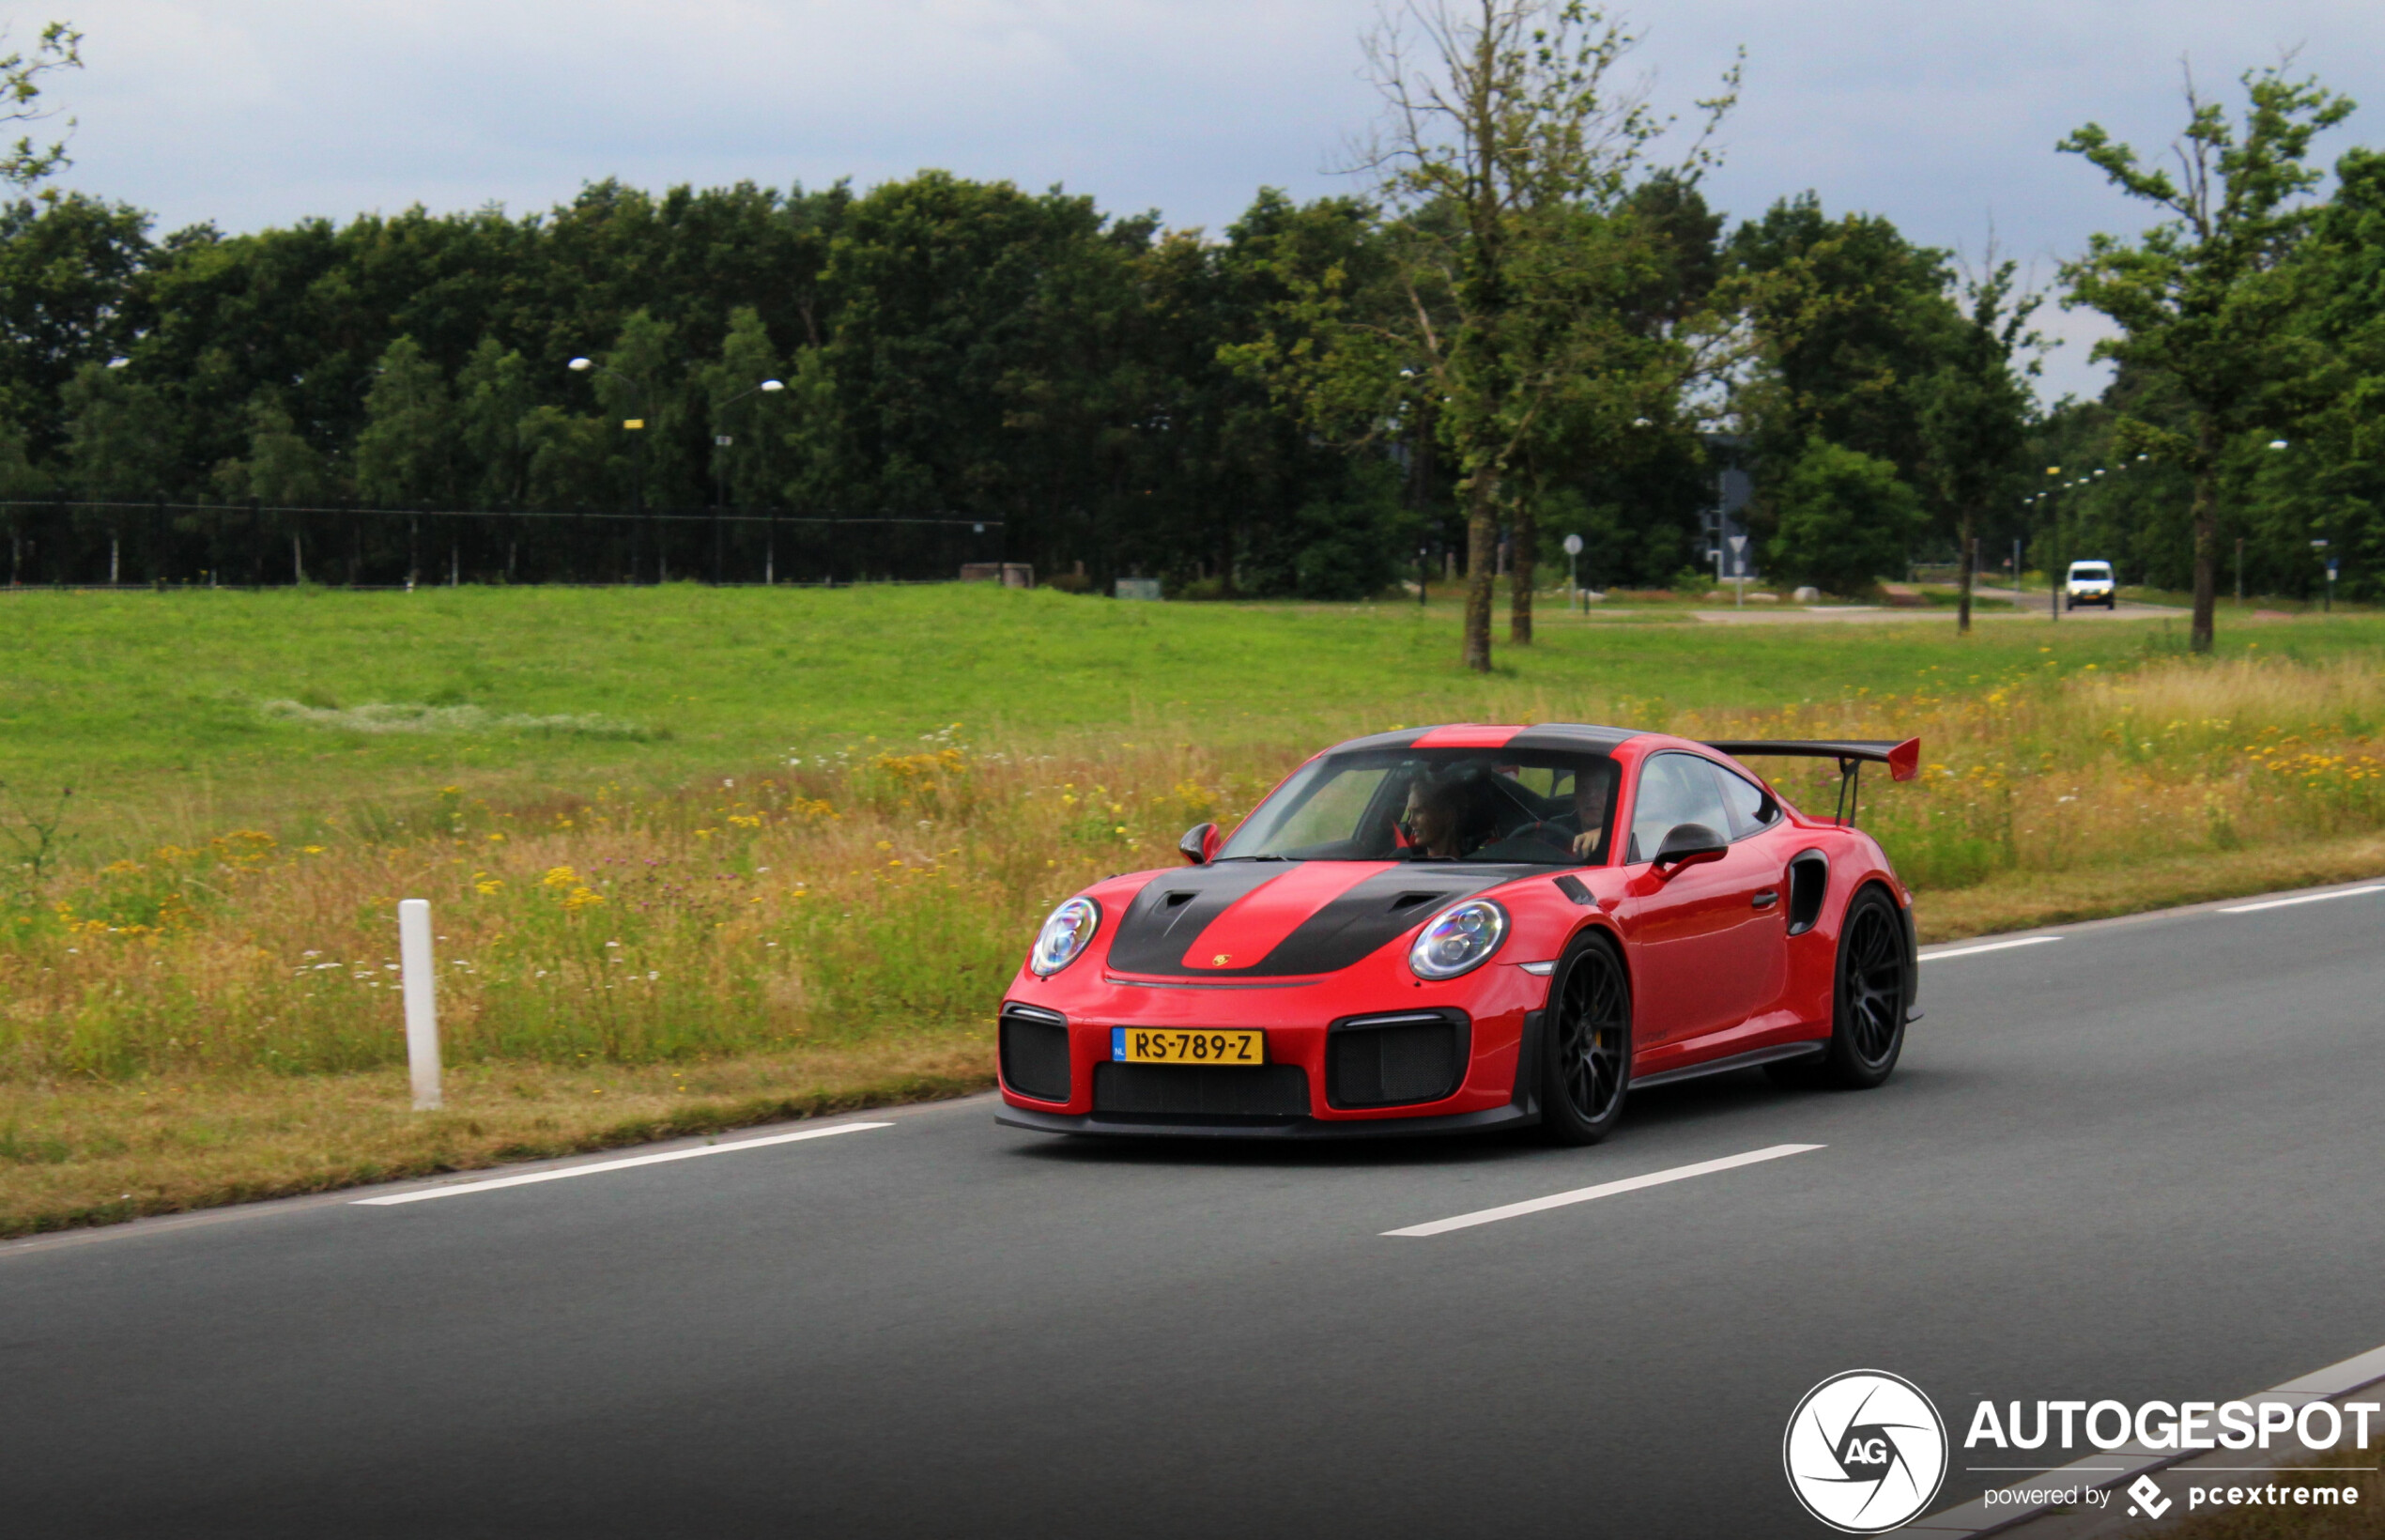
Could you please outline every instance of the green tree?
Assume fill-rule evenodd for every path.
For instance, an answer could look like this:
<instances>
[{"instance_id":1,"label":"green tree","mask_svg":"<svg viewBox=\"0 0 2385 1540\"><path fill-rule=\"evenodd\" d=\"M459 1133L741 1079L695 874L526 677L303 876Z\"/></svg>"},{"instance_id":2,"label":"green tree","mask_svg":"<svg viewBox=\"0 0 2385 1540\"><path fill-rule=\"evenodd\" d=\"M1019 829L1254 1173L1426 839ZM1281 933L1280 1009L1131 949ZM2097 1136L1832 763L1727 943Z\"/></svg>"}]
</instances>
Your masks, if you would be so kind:
<instances>
[{"instance_id":1,"label":"green tree","mask_svg":"<svg viewBox=\"0 0 2385 1540\"><path fill-rule=\"evenodd\" d=\"M1436 525L1445 507L1431 412L1421 400L1387 421L1371 399L1351 415L1300 409L1301 362L1330 351L1355 320L1387 316L1400 301L1387 239L1373 205L1339 196L1299 205L1270 187L1228 228L1222 245L1182 236L1162 242L1146 261L1145 285L1156 304L1152 337L1170 390L1162 482L1179 490L1171 540L1177 569L1214 577L1223 593L1317 593L1321 574L1338 574L1332 597L1354 597L1384 587L1420 536L1447 537ZM1374 472L1394 454L1406 462L1402 485L1388 488ZM1324 313L1312 300L1328 292L1336 307ZM1331 547L1310 557L1310 544Z\"/></svg>"},{"instance_id":2,"label":"green tree","mask_svg":"<svg viewBox=\"0 0 2385 1540\"><path fill-rule=\"evenodd\" d=\"M1729 255L1759 348L1759 366L1741 393L1742 409L1754 426L1758 456L1768 467L1791 465L1814 435L1892 463L1907 480L1916 479L1924 456L1916 387L1948 362L1962 319L1948 297L1952 277L1946 252L1912 244L1884 217L1850 213L1831 221L1812 192L1776 203L1762 219L1743 225L1732 235Z\"/></svg>"},{"instance_id":3,"label":"green tree","mask_svg":"<svg viewBox=\"0 0 2385 1540\"><path fill-rule=\"evenodd\" d=\"M74 486L87 498L148 497L165 490L179 468L176 413L163 391L133 377L129 369L87 362L78 369L62 393L67 424L67 453Z\"/></svg>"},{"instance_id":4,"label":"green tree","mask_svg":"<svg viewBox=\"0 0 2385 1540\"><path fill-rule=\"evenodd\" d=\"M403 504L440 500L450 494L455 452L454 414L446 383L438 365L409 334L392 341L380 357L365 404L366 422L356 441L356 473L360 496L369 502Z\"/></svg>"},{"instance_id":5,"label":"green tree","mask_svg":"<svg viewBox=\"0 0 2385 1540\"><path fill-rule=\"evenodd\" d=\"M1887 461L1817 438L1810 439L1779 485L1777 528L1767 553L1770 565L1838 594L1859 595L1883 575L1902 573L1911 541L1920 533L1926 519L1916 495Z\"/></svg>"},{"instance_id":6,"label":"green tree","mask_svg":"<svg viewBox=\"0 0 2385 1540\"><path fill-rule=\"evenodd\" d=\"M247 470L248 494L265 503L287 507L305 507L318 503L331 493L324 458L296 429L292 420L276 394L263 391L250 403L251 433Z\"/></svg>"},{"instance_id":7,"label":"green tree","mask_svg":"<svg viewBox=\"0 0 2385 1540\"><path fill-rule=\"evenodd\" d=\"M54 21L45 24L30 54L14 49L0 56L0 122L32 122L54 116L54 110L39 107L43 77L64 69L83 68L79 51L84 35L67 23ZM63 140L38 147L28 134L0 152L0 179L26 189L47 178L69 163ZM6 28L0 26L0 40L6 40Z\"/></svg>"},{"instance_id":8,"label":"green tree","mask_svg":"<svg viewBox=\"0 0 2385 1540\"><path fill-rule=\"evenodd\" d=\"M1089 198L966 181L939 171L876 188L846 208L830 249L821 365L833 392L834 418L820 420L808 398L795 401L805 465L834 464L839 504L853 512L976 514L1004 519L1006 554L1047 562L1094 531L1118 529L1146 486L1135 444L1157 405L1128 370L1142 301L1133 280L1153 231L1146 221L1106 222Z\"/></svg>"},{"instance_id":9,"label":"green tree","mask_svg":"<svg viewBox=\"0 0 2385 1540\"><path fill-rule=\"evenodd\" d=\"M611 429L607 420L572 414L551 405L540 405L525 414L518 424L518 439L524 458L524 500L531 507L550 511L592 507L612 500L619 483L609 447Z\"/></svg>"},{"instance_id":10,"label":"green tree","mask_svg":"<svg viewBox=\"0 0 2385 1540\"><path fill-rule=\"evenodd\" d=\"M38 459L58 452L65 435L63 394L67 384L85 364L105 364L132 351L146 316L137 288L151 250L148 215L131 208L70 193L42 200L22 199L0 207L0 408L25 428L30 451Z\"/></svg>"},{"instance_id":11,"label":"green tree","mask_svg":"<svg viewBox=\"0 0 2385 1540\"><path fill-rule=\"evenodd\" d=\"M640 507L655 500L654 487L677 485L684 457L679 452L690 422L701 422L682 400L670 373L675 350L672 328L642 307L624 317L612 347L597 357L598 369L592 371L593 392L620 436L615 439L625 463L626 484Z\"/></svg>"},{"instance_id":12,"label":"green tree","mask_svg":"<svg viewBox=\"0 0 2385 1540\"><path fill-rule=\"evenodd\" d=\"M528 360L519 351L506 349L492 336L483 336L457 376L454 407L456 436L468 469L464 477L469 497L485 506L512 507L523 500L530 456L522 436L522 423L536 403Z\"/></svg>"},{"instance_id":13,"label":"green tree","mask_svg":"<svg viewBox=\"0 0 2385 1540\"><path fill-rule=\"evenodd\" d=\"M785 470L785 457L772 454L786 429L787 406L783 367L757 307L742 306L732 312L717 362L703 372L708 424L714 437L731 439L729 445L713 444L712 473L729 502L743 507L769 501L774 474ZM776 382L777 391L762 390L764 381Z\"/></svg>"},{"instance_id":14,"label":"green tree","mask_svg":"<svg viewBox=\"0 0 2385 1540\"><path fill-rule=\"evenodd\" d=\"M1921 382L1917 394L1923 479L1932 501L1954 527L1960 564L1957 630L1970 629L1977 537L1993 509L2002 507L2014 492L2034 406L2028 380L2039 372L2042 341L2028 326L2041 298L2015 291L2016 263L1995 260L1991 247L1984 270L1965 285L1966 310L1948 342L1948 361Z\"/></svg>"},{"instance_id":15,"label":"green tree","mask_svg":"<svg viewBox=\"0 0 2385 1540\"><path fill-rule=\"evenodd\" d=\"M1645 358L1626 300L1649 289L1662 270L1659 222L1630 219L1627 201L1654 174L1651 148L1669 126L1635 89L1611 84L1638 39L1622 25L1573 0L1421 0L1381 23L1366 41L1369 72L1386 105L1380 128L1351 168L1376 178L1379 198L1398 217L1391 237L1398 301L1378 314L1356 313L1331 281L1306 296L1306 322L1331 339L1326 349L1282 349L1272 361L1292 382L1292 395L1312 417L1388 427L1403 396L1419 401L1450 455L1466 513L1469 584L1461 652L1467 667L1488 670L1496 546L1502 524L1516 532L1511 639L1529 642L1535 538L1523 470L1533 447L1564 422L1569 439L1593 442L1614 436L1692 373L1691 327L1677 329L1662 357ZM1701 134L1679 165L1662 170L1676 185L1692 183L1710 159ZM1735 69L1716 100L1702 103L1710 131L1734 100Z\"/></svg>"},{"instance_id":16,"label":"green tree","mask_svg":"<svg viewBox=\"0 0 2385 1540\"><path fill-rule=\"evenodd\" d=\"M2083 156L2125 192L2163 211L2163 220L2132 242L2099 233L2084 257L2064 266L2068 305L2085 305L2109 316L2121 334L2098 345L2095 355L2166 375L2187 408L2184 432L2129 417L2116 426L2119 447L2184 466L2194 482L2193 649L2207 653L2213 644L2218 536L2226 454L2230 439L2263 427L2276 414L2275 386L2313 373L2317 362L2293 331L2302 294L2291 258L2316 211L2302 201L2323 174L2307 161L2314 136L2345 119L2355 104L2311 80L2290 80L2275 67L2242 76L2249 100L2240 132L2220 103L2207 100L2187 82L2188 122L2177 148L2179 174L2149 166L2093 122L2066 136L2057 148Z\"/></svg>"}]
</instances>

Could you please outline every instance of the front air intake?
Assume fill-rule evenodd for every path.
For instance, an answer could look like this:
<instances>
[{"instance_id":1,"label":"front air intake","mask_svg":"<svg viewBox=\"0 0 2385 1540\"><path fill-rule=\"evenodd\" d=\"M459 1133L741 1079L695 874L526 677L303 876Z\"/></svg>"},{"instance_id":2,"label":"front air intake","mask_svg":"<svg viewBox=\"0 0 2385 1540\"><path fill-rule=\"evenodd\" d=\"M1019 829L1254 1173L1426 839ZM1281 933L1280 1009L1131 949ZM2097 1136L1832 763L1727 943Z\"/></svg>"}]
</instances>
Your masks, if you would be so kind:
<instances>
[{"instance_id":1,"label":"front air intake","mask_svg":"<svg viewBox=\"0 0 2385 1540\"><path fill-rule=\"evenodd\" d=\"M1066 1103L1070 1098L1072 1086L1069 1027L1063 1016L1035 1008L1008 1004L1001 1013L998 1029L1000 1070L1003 1081L1014 1092L1041 1101Z\"/></svg>"},{"instance_id":2,"label":"front air intake","mask_svg":"<svg viewBox=\"0 0 2385 1540\"><path fill-rule=\"evenodd\" d=\"M1331 1026L1326 1048L1328 1104L1337 1108L1366 1108L1438 1101L1454 1093L1463 1081L1469 1038L1469 1022L1462 1013L1452 1010L1415 1012L1345 1020Z\"/></svg>"},{"instance_id":3,"label":"front air intake","mask_svg":"<svg viewBox=\"0 0 2385 1540\"><path fill-rule=\"evenodd\" d=\"M1310 1113L1308 1076L1298 1065L1276 1064L1247 1068L1102 1062L1094 1066L1093 1101L1096 1114L1132 1118L1244 1119L1304 1116Z\"/></svg>"}]
</instances>

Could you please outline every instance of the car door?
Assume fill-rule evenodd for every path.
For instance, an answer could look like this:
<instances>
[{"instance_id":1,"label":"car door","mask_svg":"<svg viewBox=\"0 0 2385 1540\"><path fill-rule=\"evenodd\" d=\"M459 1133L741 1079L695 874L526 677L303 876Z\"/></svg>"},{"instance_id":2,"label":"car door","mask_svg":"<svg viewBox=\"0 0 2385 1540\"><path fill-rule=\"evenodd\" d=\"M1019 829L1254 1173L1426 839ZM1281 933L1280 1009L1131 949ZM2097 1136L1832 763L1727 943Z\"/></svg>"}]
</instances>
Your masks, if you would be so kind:
<instances>
[{"instance_id":1,"label":"car door","mask_svg":"<svg viewBox=\"0 0 2385 1540\"><path fill-rule=\"evenodd\" d=\"M1725 864L1733 867L1746 899L1746 922L1740 927L1734 947L1739 974L1747 987L1741 1021L1778 1009L1787 987L1788 858L1794 851L1787 842L1794 838L1778 802L1762 786L1722 764L1710 763L1731 820L1732 853Z\"/></svg>"},{"instance_id":2,"label":"car door","mask_svg":"<svg viewBox=\"0 0 2385 1540\"><path fill-rule=\"evenodd\" d=\"M1735 826L1718 767L1696 754L1667 750L1641 762L1625 863L1636 868L1626 889L1636 977L1636 1023L1641 1051L1677 1046L1738 1024L1778 993L1781 870L1766 839L1736 839L1721 859L1658 873L1651 863L1666 834L1680 824L1701 824L1730 840Z\"/></svg>"}]
</instances>

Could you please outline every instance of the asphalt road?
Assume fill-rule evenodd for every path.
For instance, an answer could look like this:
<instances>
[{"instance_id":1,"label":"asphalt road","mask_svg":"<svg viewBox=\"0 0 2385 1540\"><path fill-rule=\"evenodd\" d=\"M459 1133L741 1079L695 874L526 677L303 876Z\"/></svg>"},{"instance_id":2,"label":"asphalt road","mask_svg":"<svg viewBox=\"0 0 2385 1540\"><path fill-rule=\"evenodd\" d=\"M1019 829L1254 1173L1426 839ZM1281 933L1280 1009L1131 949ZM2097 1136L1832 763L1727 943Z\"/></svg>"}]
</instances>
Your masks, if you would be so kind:
<instances>
[{"instance_id":1,"label":"asphalt road","mask_svg":"<svg viewBox=\"0 0 2385 1540\"><path fill-rule=\"evenodd\" d=\"M1644 1094L1605 1147L1562 1152L1503 1140L1286 1149L1074 1142L997 1129L986 1100L861 1117L883 1128L388 1207L351 1194L0 1247L0 1530L12 1536L1433 1536L1669 1537L1823 1534L1793 1505L1779 1468L1784 1422L1809 1385L1851 1367L1885 1368L1917 1382L1953 1421L1977 1397L2224 1398L2384 1344L2385 891L2250 914L2196 911L2054 931L2063 940L1925 962L1921 1022L1895 1080L1875 1093L1781 1092L1756 1072ZM1783 1144L1823 1148L1422 1239L1383 1231ZM1960 1448L1940 1508L2015 1478L1969 1472Z\"/></svg>"}]
</instances>

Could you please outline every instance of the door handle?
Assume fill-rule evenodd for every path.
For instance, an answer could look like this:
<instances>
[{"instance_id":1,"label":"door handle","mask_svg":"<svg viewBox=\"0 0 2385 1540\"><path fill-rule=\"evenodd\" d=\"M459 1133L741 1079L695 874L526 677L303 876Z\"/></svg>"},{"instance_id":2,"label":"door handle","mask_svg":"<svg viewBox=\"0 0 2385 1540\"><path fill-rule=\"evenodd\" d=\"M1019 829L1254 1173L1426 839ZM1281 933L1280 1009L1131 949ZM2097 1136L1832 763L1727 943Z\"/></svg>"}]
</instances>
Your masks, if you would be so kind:
<instances>
[{"instance_id":1,"label":"door handle","mask_svg":"<svg viewBox=\"0 0 2385 1540\"><path fill-rule=\"evenodd\" d=\"M1767 890L1756 893L1751 901L1753 907L1766 910L1777 902L1779 896L1777 890Z\"/></svg>"}]
</instances>

